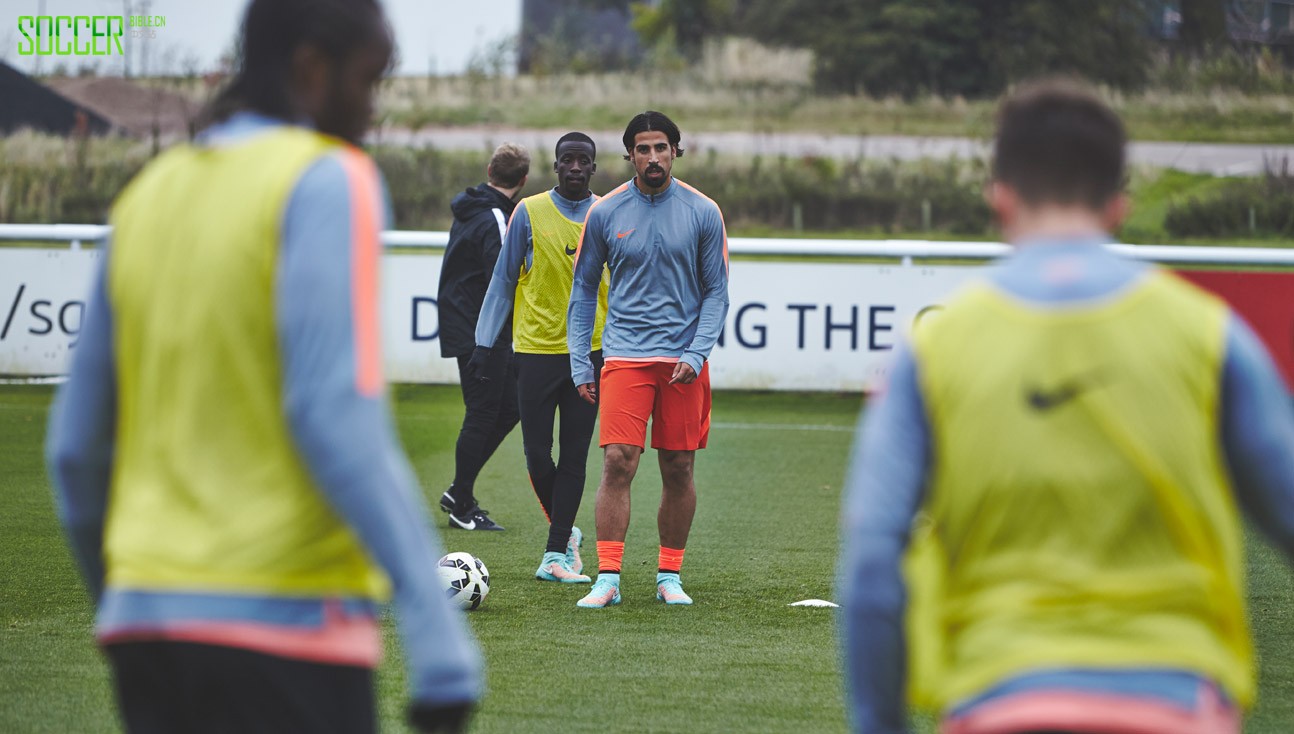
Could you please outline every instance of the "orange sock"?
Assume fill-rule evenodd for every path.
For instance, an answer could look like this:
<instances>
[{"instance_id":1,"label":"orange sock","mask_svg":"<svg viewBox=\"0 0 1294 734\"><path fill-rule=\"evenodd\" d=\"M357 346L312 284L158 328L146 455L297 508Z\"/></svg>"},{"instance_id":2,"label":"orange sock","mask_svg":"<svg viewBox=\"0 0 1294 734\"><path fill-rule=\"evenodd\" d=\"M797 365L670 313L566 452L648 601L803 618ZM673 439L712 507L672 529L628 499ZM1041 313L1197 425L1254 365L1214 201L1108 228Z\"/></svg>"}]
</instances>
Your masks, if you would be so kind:
<instances>
[{"instance_id":1,"label":"orange sock","mask_svg":"<svg viewBox=\"0 0 1294 734\"><path fill-rule=\"evenodd\" d=\"M624 547L624 541L600 541L596 542L599 565L599 572L615 573L619 574L621 570Z\"/></svg>"},{"instance_id":2,"label":"orange sock","mask_svg":"<svg viewBox=\"0 0 1294 734\"><path fill-rule=\"evenodd\" d=\"M661 546L659 553L659 564L658 571L662 573L679 573L682 565L685 549L673 549Z\"/></svg>"}]
</instances>

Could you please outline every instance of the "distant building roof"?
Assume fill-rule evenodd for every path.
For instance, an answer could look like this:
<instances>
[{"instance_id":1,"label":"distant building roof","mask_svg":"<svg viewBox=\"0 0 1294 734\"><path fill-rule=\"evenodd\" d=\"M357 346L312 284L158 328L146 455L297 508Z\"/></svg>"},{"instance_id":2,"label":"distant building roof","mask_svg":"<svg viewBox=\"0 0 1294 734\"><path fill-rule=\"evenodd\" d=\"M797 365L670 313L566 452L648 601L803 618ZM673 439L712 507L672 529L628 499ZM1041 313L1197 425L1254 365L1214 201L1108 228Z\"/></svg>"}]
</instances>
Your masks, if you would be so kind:
<instances>
[{"instance_id":1,"label":"distant building roof","mask_svg":"<svg viewBox=\"0 0 1294 734\"><path fill-rule=\"evenodd\" d=\"M70 135L83 128L84 132L92 134L105 134L111 131L113 126L107 119L91 110L68 99L0 60L0 98L6 102L0 106L0 133L8 134L24 128L61 135Z\"/></svg>"}]
</instances>

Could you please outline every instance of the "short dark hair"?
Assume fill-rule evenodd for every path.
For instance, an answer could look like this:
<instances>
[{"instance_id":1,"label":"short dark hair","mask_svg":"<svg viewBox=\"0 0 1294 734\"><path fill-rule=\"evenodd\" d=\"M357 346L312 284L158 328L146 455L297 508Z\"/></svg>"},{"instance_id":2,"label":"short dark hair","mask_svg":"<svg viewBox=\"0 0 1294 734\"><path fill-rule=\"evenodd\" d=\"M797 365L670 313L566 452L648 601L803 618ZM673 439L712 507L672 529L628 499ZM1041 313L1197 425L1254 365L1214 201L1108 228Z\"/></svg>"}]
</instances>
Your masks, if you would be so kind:
<instances>
[{"instance_id":1,"label":"short dark hair","mask_svg":"<svg viewBox=\"0 0 1294 734\"><path fill-rule=\"evenodd\" d=\"M657 131L665 134L677 157L681 157L684 151L680 144L681 135L678 126L667 116L660 111L648 110L633 117L627 125L622 139L626 152L625 159L630 161L635 139L638 134L645 132Z\"/></svg>"},{"instance_id":2,"label":"short dark hair","mask_svg":"<svg viewBox=\"0 0 1294 734\"><path fill-rule=\"evenodd\" d=\"M490 183L501 188L509 189L517 187L528 174L530 165L530 154L524 146L514 143L504 143L496 148L492 155L487 170Z\"/></svg>"},{"instance_id":3,"label":"short dark hair","mask_svg":"<svg viewBox=\"0 0 1294 734\"><path fill-rule=\"evenodd\" d=\"M557 158L561 147L564 143L572 142L587 143L592 149L594 158L596 158L596 145L592 138L584 133L576 131L572 131L562 136L557 142L554 149L554 157Z\"/></svg>"},{"instance_id":4,"label":"short dark hair","mask_svg":"<svg viewBox=\"0 0 1294 734\"><path fill-rule=\"evenodd\" d=\"M1089 87L1074 80L1052 78L1027 84L1005 98L998 109L992 175L994 180L1011 186L1026 203L1082 204L1094 209L1102 206L1122 191L1125 184L1125 129L1117 114Z\"/></svg>"}]
</instances>

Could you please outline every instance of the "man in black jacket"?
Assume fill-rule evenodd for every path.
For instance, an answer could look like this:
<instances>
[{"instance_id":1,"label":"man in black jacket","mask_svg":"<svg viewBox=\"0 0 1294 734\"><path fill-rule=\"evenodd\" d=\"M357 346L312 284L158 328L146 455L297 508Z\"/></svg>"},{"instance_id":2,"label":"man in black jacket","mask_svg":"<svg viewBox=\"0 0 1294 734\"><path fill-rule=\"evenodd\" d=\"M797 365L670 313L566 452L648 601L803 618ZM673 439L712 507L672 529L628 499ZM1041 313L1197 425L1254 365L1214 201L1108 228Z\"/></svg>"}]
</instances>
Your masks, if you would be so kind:
<instances>
[{"instance_id":1,"label":"man in black jacket","mask_svg":"<svg viewBox=\"0 0 1294 734\"><path fill-rule=\"evenodd\" d=\"M511 327L504 328L489 355L472 358L477 320L501 246L507 222L525 184L530 162L529 152L518 144L506 143L495 150L487 169L487 182L466 190L450 203L454 218L442 265L438 295L439 326L442 357L457 359L466 413L456 445L456 469L453 483L440 499L440 507L449 514L449 527L467 530L503 530L478 503L474 495L474 483L482 467L519 420L517 396L517 373L511 345Z\"/></svg>"}]
</instances>

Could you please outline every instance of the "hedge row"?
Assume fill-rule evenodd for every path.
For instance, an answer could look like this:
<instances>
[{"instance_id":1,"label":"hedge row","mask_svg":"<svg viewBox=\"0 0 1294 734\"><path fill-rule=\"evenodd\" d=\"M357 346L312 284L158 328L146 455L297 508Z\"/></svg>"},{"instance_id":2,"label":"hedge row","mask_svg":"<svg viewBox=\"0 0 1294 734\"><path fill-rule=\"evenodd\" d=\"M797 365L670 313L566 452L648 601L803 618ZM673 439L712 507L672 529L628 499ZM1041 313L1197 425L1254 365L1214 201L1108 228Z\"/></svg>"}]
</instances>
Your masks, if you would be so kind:
<instances>
[{"instance_id":1,"label":"hedge row","mask_svg":"<svg viewBox=\"0 0 1294 734\"><path fill-rule=\"evenodd\" d=\"M1193 197L1170 207L1165 217L1164 228L1173 237L1210 238L1271 238L1294 239L1294 178L1287 169L1278 172L1270 171L1262 178L1239 180L1228 183L1205 198Z\"/></svg>"},{"instance_id":2,"label":"hedge row","mask_svg":"<svg viewBox=\"0 0 1294 734\"><path fill-rule=\"evenodd\" d=\"M986 173L982 162L952 159L905 162L891 160L767 157L740 158L712 155L689 155L676 162L675 173L719 202L731 229L804 229L819 232L843 230L913 235L992 236L990 215L980 192ZM93 223L105 221L111 201L150 158L149 145L116 139L76 141L29 135L0 139L0 222L51 223ZM1203 198L1195 197L1167 205L1162 232L1174 238L1217 239L1294 238L1294 177L1286 167L1259 178L1232 180ZM486 161L486 153L441 151L430 148L378 147L371 152L386 177L398 229L444 230L451 225L450 200L463 189L481 182ZM591 186L598 192L606 192L633 175L630 167L617 156L605 156ZM546 160L534 161L527 193L542 191L554 183Z\"/></svg>"},{"instance_id":3,"label":"hedge row","mask_svg":"<svg viewBox=\"0 0 1294 734\"><path fill-rule=\"evenodd\" d=\"M685 157L676 163L676 174L714 198L725 212L730 227L754 226L791 229L800 226L813 230L864 229L891 232L947 232L965 235L985 234L990 216L979 195L982 165L954 160L913 163L858 160L841 162L824 158L762 158L734 159L711 156ZM71 141L25 135L0 140L0 222L53 223L93 223L105 221L112 199L149 159L149 147L120 140ZM430 148L378 147L372 152L387 181L398 229L447 229L453 220L448 207L453 195L481 181L486 161L485 153L446 152ZM633 175L629 165L615 157L605 161L591 183L595 192L606 192ZM554 183L546 160L535 161L527 193L542 191Z\"/></svg>"}]
</instances>

